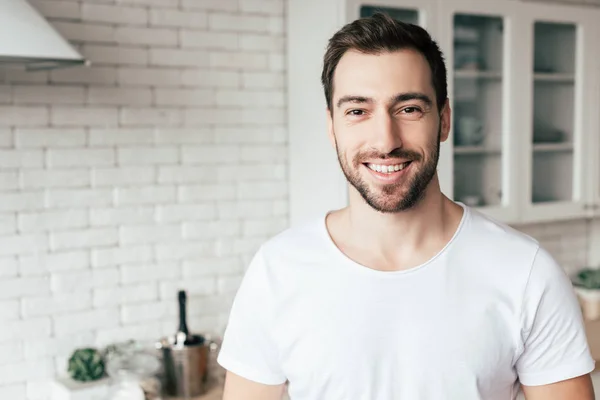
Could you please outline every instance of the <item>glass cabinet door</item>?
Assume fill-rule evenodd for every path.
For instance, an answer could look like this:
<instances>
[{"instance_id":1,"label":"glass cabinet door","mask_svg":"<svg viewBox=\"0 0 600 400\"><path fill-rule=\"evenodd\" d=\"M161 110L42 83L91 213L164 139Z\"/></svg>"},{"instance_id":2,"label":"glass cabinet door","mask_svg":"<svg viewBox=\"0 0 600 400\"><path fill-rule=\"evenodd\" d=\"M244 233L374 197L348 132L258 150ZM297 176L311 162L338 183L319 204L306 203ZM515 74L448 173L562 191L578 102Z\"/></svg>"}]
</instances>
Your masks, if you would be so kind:
<instances>
[{"instance_id":1,"label":"glass cabinet door","mask_svg":"<svg viewBox=\"0 0 600 400\"><path fill-rule=\"evenodd\" d=\"M361 5L360 10L360 17L367 17L371 16L377 12L381 12L385 13L389 15L393 18L400 21L417 25L419 24L419 11L415 9L405 8L390 7L384 6Z\"/></svg>"},{"instance_id":2,"label":"glass cabinet door","mask_svg":"<svg viewBox=\"0 0 600 400\"><path fill-rule=\"evenodd\" d=\"M455 13L453 19L453 94L453 142L454 154L453 187L454 199L474 207L500 206L503 202L503 153L504 113L503 107L504 55L504 22L501 16L473 15L465 13Z\"/></svg>"},{"instance_id":3,"label":"glass cabinet door","mask_svg":"<svg viewBox=\"0 0 600 400\"><path fill-rule=\"evenodd\" d=\"M573 201L574 192L573 188L575 180L574 155L575 107L576 60L575 53L578 37L575 23L534 22L533 97L532 143L531 200L533 204L541 203Z\"/></svg>"}]
</instances>

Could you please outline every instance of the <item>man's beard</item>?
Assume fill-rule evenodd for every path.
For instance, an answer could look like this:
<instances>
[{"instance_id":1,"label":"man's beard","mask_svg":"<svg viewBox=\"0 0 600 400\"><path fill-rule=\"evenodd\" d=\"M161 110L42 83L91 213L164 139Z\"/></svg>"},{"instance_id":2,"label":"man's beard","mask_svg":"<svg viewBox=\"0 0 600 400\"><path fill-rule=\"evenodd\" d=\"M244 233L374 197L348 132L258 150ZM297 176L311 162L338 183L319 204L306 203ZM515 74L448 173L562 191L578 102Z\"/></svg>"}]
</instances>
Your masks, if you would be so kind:
<instances>
[{"instance_id":1,"label":"man's beard","mask_svg":"<svg viewBox=\"0 0 600 400\"><path fill-rule=\"evenodd\" d=\"M335 141L339 164L347 180L361 195L366 202L374 209L383 213L394 213L409 210L418 204L424 197L426 189L435 175L439 158L441 130L440 126L436 140L425 159L418 153L409 150L397 149L386 155L371 153L358 153L353 160L353 169L351 169L346 160L345 154L341 153ZM412 161L410 165L412 176L408 181L404 180L402 182L382 186L379 193L374 192L361 177L359 171L365 159L383 159L398 158ZM403 187L408 189L403 190L404 194L397 192Z\"/></svg>"}]
</instances>

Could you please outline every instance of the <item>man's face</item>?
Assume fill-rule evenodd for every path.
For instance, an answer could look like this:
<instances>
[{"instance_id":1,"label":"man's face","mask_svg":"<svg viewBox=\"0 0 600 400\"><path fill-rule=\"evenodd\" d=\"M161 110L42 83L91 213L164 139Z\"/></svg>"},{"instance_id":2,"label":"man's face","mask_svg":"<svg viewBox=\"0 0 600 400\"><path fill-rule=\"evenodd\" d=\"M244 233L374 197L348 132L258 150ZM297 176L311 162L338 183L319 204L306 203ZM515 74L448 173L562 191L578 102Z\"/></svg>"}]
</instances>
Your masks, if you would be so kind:
<instances>
[{"instance_id":1,"label":"man's face","mask_svg":"<svg viewBox=\"0 0 600 400\"><path fill-rule=\"evenodd\" d=\"M334 75L332 108L329 112L329 136L336 149L341 167L348 181L372 208L381 212L397 212L409 209L418 203L436 172L440 141L446 140L449 129L449 108L445 106L441 119L432 82L429 64L421 54L412 50L403 50L375 55L349 51L341 58Z\"/></svg>"}]
</instances>

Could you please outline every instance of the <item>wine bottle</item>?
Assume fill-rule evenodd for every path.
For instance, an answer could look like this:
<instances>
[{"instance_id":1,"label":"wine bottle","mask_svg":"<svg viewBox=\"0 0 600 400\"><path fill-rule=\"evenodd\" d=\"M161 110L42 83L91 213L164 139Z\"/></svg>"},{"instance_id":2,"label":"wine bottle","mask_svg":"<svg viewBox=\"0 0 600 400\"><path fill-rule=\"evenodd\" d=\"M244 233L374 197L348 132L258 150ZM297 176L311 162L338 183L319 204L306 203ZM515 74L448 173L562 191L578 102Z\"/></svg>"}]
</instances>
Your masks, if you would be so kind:
<instances>
[{"instance_id":1,"label":"wine bottle","mask_svg":"<svg viewBox=\"0 0 600 400\"><path fill-rule=\"evenodd\" d=\"M178 292L179 312L179 327L176 336L176 340L177 344L182 345L186 345L190 344L191 338L187 324L186 305L187 296L185 291L181 290Z\"/></svg>"}]
</instances>

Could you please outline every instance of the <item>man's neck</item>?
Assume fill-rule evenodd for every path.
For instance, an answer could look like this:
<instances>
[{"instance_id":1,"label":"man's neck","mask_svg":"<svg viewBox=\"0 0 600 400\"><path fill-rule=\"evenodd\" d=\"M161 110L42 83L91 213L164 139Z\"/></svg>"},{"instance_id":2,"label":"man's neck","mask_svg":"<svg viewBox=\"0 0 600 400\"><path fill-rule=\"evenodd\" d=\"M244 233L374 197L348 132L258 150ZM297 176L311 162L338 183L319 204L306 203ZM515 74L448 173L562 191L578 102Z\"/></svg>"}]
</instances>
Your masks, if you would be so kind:
<instances>
[{"instance_id":1,"label":"man's neck","mask_svg":"<svg viewBox=\"0 0 600 400\"><path fill-rule=\"evenodd\" d=\"M453 236L462 218L462 208L454 203L441 193L438 182L435 178L429 186L420 202L411 209L396 213L381 213L370 207L354 189L350 196L350 205L340 214L340 221L345 231L343 241L350 247L355 248L358 254L368 254L382 265L408 267L414 266L426 261L442 249Z\"/></svg>"}]
</instances>

